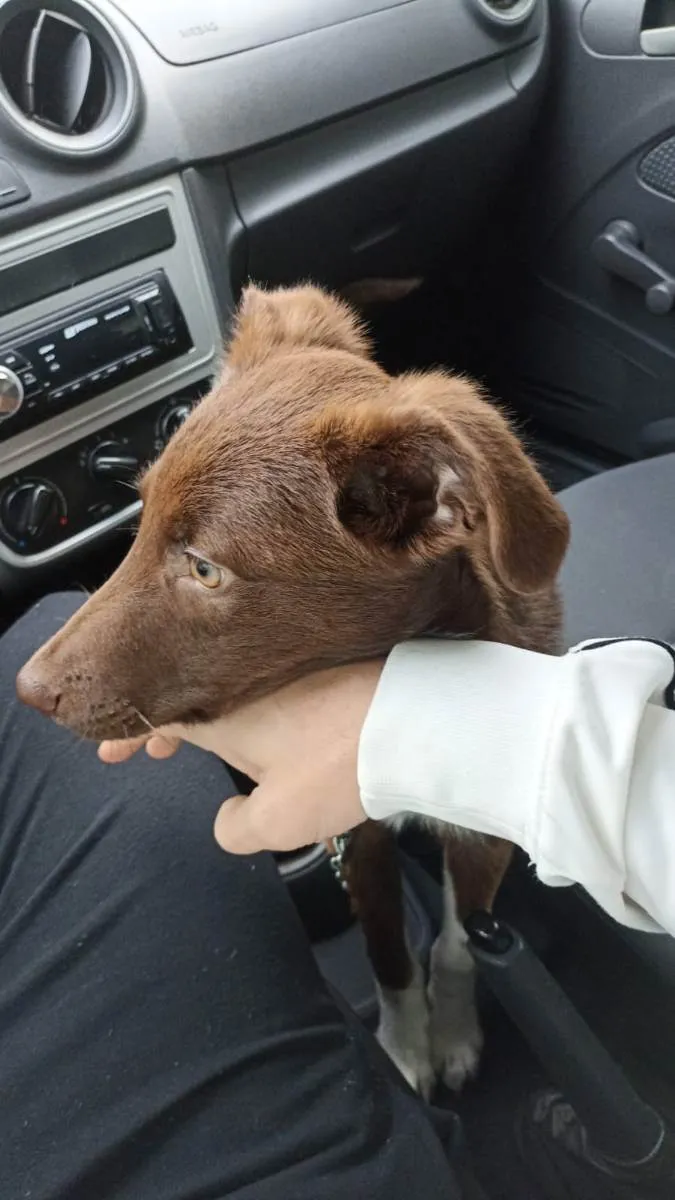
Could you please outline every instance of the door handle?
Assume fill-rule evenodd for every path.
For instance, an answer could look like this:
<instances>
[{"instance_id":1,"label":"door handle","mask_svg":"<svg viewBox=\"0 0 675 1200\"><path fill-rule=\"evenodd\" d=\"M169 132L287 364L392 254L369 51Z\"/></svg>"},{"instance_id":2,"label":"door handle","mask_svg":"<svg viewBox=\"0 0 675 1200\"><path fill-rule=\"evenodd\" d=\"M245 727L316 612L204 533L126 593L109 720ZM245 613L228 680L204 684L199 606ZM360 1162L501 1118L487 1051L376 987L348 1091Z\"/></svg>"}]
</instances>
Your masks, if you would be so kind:
<instances>
[{"instance_id":1,"label":"door handle","mask_svg":"<svg viewBox=\"0 0 675 1200\"><path fill-rule=\"evenodd\" d=\"M666 26L644 29L640 33L640 45L643 53L649 56L675 56L675 25Z\"/></svg>"},{"instance_id":2,"label":"door handle","mask_svg":"<svg viewBox=\"0 0 675 1200\"><path fill-rule=\"evenodd\" d=\"M630 221L616 220L611 222L601 234L596 237L592 245L592 253L597 262L610 273L638 287L644 292L646 308L652 313L658 315L668 314L675 304L675 277L643 251L638 230Z\"/></svg>"}]
</instances>

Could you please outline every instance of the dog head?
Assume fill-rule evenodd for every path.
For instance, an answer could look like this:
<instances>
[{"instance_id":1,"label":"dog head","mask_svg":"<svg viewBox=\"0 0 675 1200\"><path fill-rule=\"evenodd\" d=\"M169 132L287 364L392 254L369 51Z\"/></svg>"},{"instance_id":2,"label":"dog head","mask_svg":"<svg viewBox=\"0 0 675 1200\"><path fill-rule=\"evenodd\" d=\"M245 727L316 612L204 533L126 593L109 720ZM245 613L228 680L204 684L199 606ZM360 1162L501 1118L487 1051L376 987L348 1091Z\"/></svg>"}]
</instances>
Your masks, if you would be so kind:
<instances>
[{"instance_id":1,"label":"dog head","mask_svg":"<svg viewBox=\"0 0 675 1200\"><path fill-rule=\"evenodd\" d=\"M310 287L271 293L251 289L245 294L219 384L199 405L142 480L143 514L136 542L115 574L23 669L17 682L20 696L83 735L97 739L137 735L152 727L206 722L315 668L386 653L396 642L431 630L470 631L475 615L465 597L453 597L451 564L461 563L472 596L517 597L550 591L567 545L567 519L499 413L465 380L438 373L391 378L373 361L367 337L353 312L338 300Z\"/></svg>"}]
</instances>

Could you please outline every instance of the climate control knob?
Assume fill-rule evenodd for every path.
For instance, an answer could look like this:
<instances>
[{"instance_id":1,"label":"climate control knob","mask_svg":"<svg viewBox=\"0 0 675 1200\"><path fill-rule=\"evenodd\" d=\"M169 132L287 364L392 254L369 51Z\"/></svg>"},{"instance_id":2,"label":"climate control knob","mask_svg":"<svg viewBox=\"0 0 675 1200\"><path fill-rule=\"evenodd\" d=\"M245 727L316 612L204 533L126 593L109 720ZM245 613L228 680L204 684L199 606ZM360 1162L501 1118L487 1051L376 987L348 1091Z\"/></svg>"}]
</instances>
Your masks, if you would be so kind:
<instances>
[{"instance_id":1,"label":"climate control knob","mask_svg":"<svg viewBox=\"0 0 675 1200\"><path fill-rule=\"evenodd\" d=\"M110 442L104 442L93 449L89 456L88 463L88 468L91 475L95 480L101 482L119 483L135 482L140 472L142 464L140 459L132 448L122 443Z\"/></svg>"},{"instance_id":2,"label":"climate control knob","mask_svg":"<svg viewBox=\"0 0 675 1200\"><path fill-rule=\"evenodd\" d=\"M0 365L0 421L15 415L22 406L24 398L24 389L21 379L13 371L6 367Z\"/></svg>"},{"instance_id":3,"label":"climate control knob","mask_svg":"<svg viewBox=\"0 0 675 1200\"><path fill-rule=\"evenodd\" d=\"M178 400L171 405L160 418L158 431L160 439L164 442L168 442L183 424L190 414L192 410L192 405L189 400Z\"/></svg>"},{"instance_id":4,"label":"climate control knob","mask_svg":"<svg viewBox=\"0 0 675 1200\"><path fill-rule=\"evenodd\" d=\"M0 499L0 523L10 538L18 542L31 542L43 538L58 521L65 516L62 499L57 489L47 482L30 479L10 487Z\"/></svg>"}]
</instances>

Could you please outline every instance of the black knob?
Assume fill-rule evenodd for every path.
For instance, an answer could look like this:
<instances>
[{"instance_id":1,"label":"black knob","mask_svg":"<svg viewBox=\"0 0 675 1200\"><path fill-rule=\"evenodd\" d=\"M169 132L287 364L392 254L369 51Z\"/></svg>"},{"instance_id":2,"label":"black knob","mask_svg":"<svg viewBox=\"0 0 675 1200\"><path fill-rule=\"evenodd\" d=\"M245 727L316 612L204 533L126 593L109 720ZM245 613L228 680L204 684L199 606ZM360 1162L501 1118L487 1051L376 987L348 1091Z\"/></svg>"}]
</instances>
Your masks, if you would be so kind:
<instances>
[{"instance_id":1,"label":"black knob","mask_svg":"<svg viewBox=\"0 0 675 1200\"><path fill-rule=\"evenodd\" d=\"M9 536L17 541L33 541L41 538L56 521L63 515L60 494L51 484L37 480L28 480L12 487L4 494L0 503L0 517L2 525Z\"/></svg>"},{"instance_id":2,"label":"black knob","mask_svg":"<svg viewBox=\"0 0 675 1200\"><path fill-rule=\"evenodd\" d=\"M24 397L24 388L20 378L9 368L0 365L0 421L17 413L22 405Z\"/></svg>"},{"instance_id":3,"label":"black knob","mask_svg":"<svg viewBox=\"0 0 675 1200\"><path fill-rule=\"evenodd\" d=\"M88 462L88 468L93 478L98 481L115 483L120 482L135 482L141 469L141 460L131 448L121 443L105 442L98 446L91 452Z\"/></svg>"},{"instance_id":4,"label":"black knob","mask_svg":"<svg viewBox=\"0 0 675 1200\"><path fill-rule=\"evenodd\" d=\"M160 418L159 427L159 436L165 443L172 437L183 424L190 414L192 410L192 404L187 400L174 402Z\"/></svg>"}]
</instances>

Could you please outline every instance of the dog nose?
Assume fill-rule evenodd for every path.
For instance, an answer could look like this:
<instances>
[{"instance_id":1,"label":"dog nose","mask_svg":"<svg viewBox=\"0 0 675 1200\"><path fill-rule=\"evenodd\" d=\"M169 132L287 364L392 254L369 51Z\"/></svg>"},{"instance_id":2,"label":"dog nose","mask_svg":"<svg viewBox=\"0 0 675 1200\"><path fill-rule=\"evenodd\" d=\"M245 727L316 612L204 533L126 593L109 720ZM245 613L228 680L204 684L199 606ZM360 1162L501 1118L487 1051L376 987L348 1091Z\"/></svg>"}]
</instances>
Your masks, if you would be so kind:
<instances>
[{"instance_id":1,"label":"dog nose","mask_svg":"<svg viewBox=\"0 0 675 1200\"><path fill-rule=\"evenodd\" d=\"M53 716L56 712L60 698L60 692L53 688L32 669L29 664L18 673L16 684L16 689L19 700L47 716Z\"/></svg>"}]
</instances>

